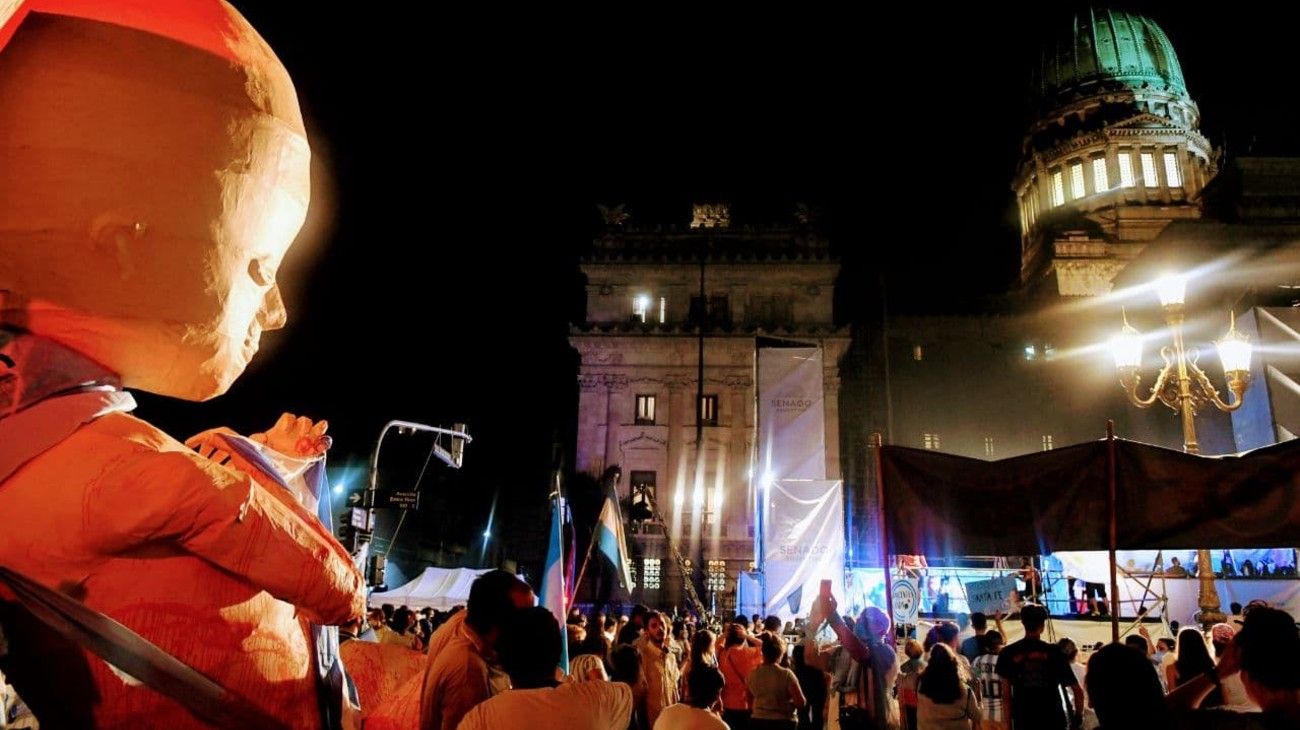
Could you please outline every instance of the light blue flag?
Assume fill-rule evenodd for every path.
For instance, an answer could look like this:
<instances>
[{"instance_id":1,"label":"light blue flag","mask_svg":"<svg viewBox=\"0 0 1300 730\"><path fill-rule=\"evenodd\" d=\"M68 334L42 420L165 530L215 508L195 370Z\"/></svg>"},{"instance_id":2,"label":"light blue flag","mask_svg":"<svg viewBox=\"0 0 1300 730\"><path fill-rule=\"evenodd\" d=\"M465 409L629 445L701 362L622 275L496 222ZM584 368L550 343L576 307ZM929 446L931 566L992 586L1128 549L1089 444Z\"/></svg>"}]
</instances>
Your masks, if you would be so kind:
<instances>
[{"instance_id":1,"label":"light blue flag","mask_svg":"<svg viewBox=\"0 0 1300 730\"><path fill-rule=\"evenodd\" d=\"M596 528L597 532L596 540L599 550L614 567L622 587L630 592L634 586L630 574L630 565L621 515L617 502L612 494L607 494Z\"/></svg>"},{"instance_id":2,"label":"light blue flag","mask_svg":"<svg viewBox=\"0 0 1300 730\"><path fill-rule=\"evenodd\" d=\"M560 668L567 674L569 661L566 630L567 608L565 600L566 593L564 579L562 508L557 497L552 503L552 524L548 544L547 555L541 585L541 604L555 615L561 630L561 644L562 648Z\"/></svg>"}]
</instances>

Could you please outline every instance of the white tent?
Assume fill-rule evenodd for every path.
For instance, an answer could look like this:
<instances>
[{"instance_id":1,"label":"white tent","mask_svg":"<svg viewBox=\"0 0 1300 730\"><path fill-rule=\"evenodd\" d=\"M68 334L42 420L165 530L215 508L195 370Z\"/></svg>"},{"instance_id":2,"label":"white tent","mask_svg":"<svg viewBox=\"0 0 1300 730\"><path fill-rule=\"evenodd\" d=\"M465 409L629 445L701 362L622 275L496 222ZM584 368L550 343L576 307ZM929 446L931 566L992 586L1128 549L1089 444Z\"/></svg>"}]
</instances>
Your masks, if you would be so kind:
<instances>
[{"instance_id":1,"label":"white tent","mask_svg":"<svg viewBox=\"0 0 1300 730\"><path fill-rule=\"evenodd\" d=\"M491 569L447 568L427 567L420 576L404 585L386 592L371 594L368 600L369 606L378 606L386 603L396 606L406 606L417 609L427 607L444 611L459 605L467 605L471 585L478 577Z\"/></svg>"}]
</instances>

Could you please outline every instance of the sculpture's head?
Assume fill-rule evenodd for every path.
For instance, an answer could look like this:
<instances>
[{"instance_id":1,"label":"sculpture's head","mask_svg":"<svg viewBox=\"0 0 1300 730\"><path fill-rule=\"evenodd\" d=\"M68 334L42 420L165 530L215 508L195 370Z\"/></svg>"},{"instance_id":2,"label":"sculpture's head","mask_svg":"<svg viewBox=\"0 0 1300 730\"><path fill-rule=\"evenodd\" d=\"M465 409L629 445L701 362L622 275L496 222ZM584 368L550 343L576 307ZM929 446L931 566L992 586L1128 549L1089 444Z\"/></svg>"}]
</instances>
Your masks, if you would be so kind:
<instances>
[{"instance_id":1,"label":"sculpture's head","mask_svg":"<svg viewBox=\"0 0 1300 730\"><path fill-rule=\"evenodd\" d=\"M309 197L309 151L294 88L283 66L256 32L233 8L219 0L28 0L9 10L0 2L0 200L0 322L16 325L74 348L117 372L127 386L197 401L224 393L256 351L262 330L282 327L286 313L275 281L276 269L304 221Z\"/></svg>"}]
</instances>

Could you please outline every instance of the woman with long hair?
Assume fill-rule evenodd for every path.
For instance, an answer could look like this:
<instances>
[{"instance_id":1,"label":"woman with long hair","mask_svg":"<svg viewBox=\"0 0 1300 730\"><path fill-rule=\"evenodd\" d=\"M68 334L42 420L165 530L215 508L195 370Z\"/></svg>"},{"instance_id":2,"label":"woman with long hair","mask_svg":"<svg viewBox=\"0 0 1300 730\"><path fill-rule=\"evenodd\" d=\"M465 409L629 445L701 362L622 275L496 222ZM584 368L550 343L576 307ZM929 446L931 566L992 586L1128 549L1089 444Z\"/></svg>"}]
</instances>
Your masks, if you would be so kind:
<instances>
[{"instance_id":1,"label":"woman with long hair","mask_svg":"<svg viewBox=\"0 0 1300 730\"><path fill-rule=\"evenodd\" d=\"M705 666L717 668L718 664L716 652L716 637L710 630L700 630L692 637L686 663L681 673L680 681L682 702L689 701L689 675L696 667Z\"/></svg>"},{"instance_id":2,"label":"woman with long hair","mask_svg":"<svg viewBox=\"0 0 1300 730\"><path fill-rule=\"evenodd\" d=\"M983 716L980 701L970 686L970 679L951 648L947 644L939 643L931 648L929 661L920 676L918 690L918 707L917 712L918 730L977 730Z\"/></svg>"},{"instance_id":3,"label":"woman with long hair","mask_svg":"<svg viewBox=\"0 0 1300 730\"><path fill-rule=\"evenodd\" d=\"M1171 691L1181 684L1214 669L1215 663L1210 655L1203 636L1198 629L1186 628L1179 633L1177 644L1177 658L1173 665L1167 668L1167 686ZM1215 707L1223 704L1221 691L1217 688L1201 702L1200 707Z\"/></svg>"}]
</instances>

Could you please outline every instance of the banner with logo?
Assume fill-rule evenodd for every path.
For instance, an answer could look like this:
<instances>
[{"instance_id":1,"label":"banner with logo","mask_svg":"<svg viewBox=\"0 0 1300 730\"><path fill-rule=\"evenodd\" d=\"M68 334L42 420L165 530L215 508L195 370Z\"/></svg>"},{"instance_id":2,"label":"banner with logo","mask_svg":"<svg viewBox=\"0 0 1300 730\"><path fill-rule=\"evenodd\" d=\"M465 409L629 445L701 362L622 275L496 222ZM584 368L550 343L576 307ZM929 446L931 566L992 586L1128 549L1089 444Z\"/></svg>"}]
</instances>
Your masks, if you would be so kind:
<instances>
[{"instance_id":1,"label":"banner with logo","mask_svg":"<svg viewBox=\"0 0 1300 730\"><path fill-rule=\"evenodd\" d=\"M807 616L824 580L830 580L832 593L840 601L844 601L844 531L841 481L813 480L780 480L766 488L768 509L763 529L764 561L767 613L779 616L783 621Z\"/></svg>"},{"instance_id":2,"label":"banner with logo","mask_svg":"<svg viewBox=\"0 0 1300 730\"><path fill-rule=\"evenodd\" d=\"M803 348L760 348L758 352L759 477L770 475L774 479L810 479L821 480L826 478L825 425L822 352L819 347Z\"/></svg>"}]
</instances>

